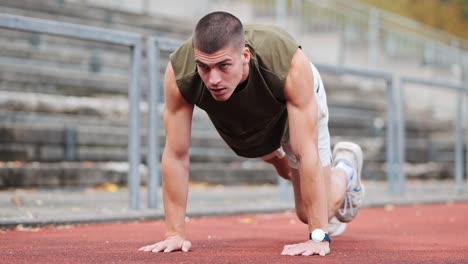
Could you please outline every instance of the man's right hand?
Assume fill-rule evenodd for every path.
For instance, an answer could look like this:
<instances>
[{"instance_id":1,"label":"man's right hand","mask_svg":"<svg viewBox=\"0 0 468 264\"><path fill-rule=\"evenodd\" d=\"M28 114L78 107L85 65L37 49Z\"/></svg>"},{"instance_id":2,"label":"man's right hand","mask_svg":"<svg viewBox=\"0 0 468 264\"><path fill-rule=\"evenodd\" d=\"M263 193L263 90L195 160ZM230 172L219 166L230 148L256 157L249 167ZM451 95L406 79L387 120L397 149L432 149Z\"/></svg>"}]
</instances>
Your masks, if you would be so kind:
<instances>
[{"instance_id":1,"label":"man's right hand","mask_svg":"<svg viewBox=\"0 0 468 264\"><path fill-rule=\"evenodd\" d=\"M151 252L167 252L180 251L187 252L190 250L191 246L191 242L183 238L178 236L173 236L175 237L170 237L163 241L158 242L154 244L145 246L139 249L140 251Z\"/></svg>"}]
</instances>

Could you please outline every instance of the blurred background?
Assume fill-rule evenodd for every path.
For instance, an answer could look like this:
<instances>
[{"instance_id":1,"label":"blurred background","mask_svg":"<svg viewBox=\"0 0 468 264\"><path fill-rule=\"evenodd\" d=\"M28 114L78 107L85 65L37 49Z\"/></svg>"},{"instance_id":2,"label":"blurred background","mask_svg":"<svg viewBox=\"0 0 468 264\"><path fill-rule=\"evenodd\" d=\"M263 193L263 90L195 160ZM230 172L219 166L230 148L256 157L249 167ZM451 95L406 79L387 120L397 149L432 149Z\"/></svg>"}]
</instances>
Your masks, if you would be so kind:
<instances>
[{"instance_id":1,"label":"blurred background","mask_svg":"<svg viewBox=\"0 0 468 264\"><path fill-rule=\"evenodd\" d=\"M128 181L128 90L130 59L128 48L120 46L0 28L0 190L4 207L43 206L46 198L28 199L28 193L44 189L53 194L59 190L95 192L125 192ZM156 36L181 41L189 37L196 21L207 12L218 10L230 11L246 23L266 23L280 25L297 38L313 63L389 73L393 76L407 76L460 86L468 84L468 0L396 0L392 1L374 0L202 0L198 1L124 0L0 0L0 13L10 14L139 33L145 37ZM456 91L438 87L409 84L405 84L405 157L404 172L408 181L448 182L451 187L455 176L455 137L457 100L460 96ZM387 120L386 81L363 77L322 72L330 109L330 131L333 144L341 140L351 140L360 143L365 153L364 179L368 182L383 183L387 182L386 137ZM277 184L277 177L274 170L259 160L238 158L222 141L204 113L196 109L193 122L190 177L192 186L273 186ZM141 67L140 85L141 89L140 119L141 123L141 173L143 190L147 180L146 131L148 116L147 91L147 52L144 46ZM468 134L463 133L462 151L465 155L463 179L466 179ZM163 51L158 67L162 73L171 51ZM464 115L459 125L466 129L468 108L465 103L462 110ZM40 213L31 211L19 213L34 219ZM159 114L163 110L164 97L160 88ZM110 204L118 200L124 203L126 196L105 200ZM160 147L164 147L164 132L161 127Z\"/></svg>"}]
</instances>

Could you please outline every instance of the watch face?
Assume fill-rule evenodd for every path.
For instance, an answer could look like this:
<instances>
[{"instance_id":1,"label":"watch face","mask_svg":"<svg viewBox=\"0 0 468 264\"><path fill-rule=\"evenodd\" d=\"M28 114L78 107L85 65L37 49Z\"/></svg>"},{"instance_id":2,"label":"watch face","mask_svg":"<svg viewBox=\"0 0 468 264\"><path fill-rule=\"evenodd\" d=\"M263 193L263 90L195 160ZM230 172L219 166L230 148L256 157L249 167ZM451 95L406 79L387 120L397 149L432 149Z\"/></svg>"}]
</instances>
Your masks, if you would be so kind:
<instances>
[{"instance_id":1,"label":"watch face","mask_svg":"<svg viewBox=\"0 0 468 264\"><path fill-rule=\"evenodd\" d=\"M311 236L312 240L318 242L322 242L324 240L325 236L325 232L323 230L319 229L315 229L311 234Z\"/></svg>"}]
</instances>

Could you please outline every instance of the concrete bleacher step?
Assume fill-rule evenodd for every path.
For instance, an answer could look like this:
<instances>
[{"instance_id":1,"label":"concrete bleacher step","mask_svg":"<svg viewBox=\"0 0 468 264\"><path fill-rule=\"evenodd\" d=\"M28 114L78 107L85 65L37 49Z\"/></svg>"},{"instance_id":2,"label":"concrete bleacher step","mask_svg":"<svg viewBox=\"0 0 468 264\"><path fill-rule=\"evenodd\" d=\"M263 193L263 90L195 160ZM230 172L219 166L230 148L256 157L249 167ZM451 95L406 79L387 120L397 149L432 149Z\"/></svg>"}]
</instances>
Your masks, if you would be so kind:
<instances>
[{"instance_id":1,"label":"concrete bleacher step","mask_svg":"<svg viewBox=\"0 0 468 264\"><path fill-rule=\"evenodd\" d=\"M440 163L432 162L410 163L406 162L404 166L405 175L407 179L434 179L432 180L444 179L452 177L453 178L454 173L453 169L454 165L453 163ZM378 162L370 162L366 161L363 170L363 174L362 176L364 180L375 180L382 181L387 180L387 164ZM396 180L398 172L394 171Z\"/></svg>"},{"instance_id":2,"label":"concrete bleacher step","mask_svg":"<svg viewBox=\"0 0 468 264\"><path fill-rule=\"evenodd\" d=\"M0 57L0 90L45 93L52 93L57 94L89 96L104 94L113 94L128 95L129 68L123 69L117 69L109 67L96 72L89 70L89 65L78 64L74 65L60 65L54 62L44 62L40 60L34 60ZM141 66L140 75L140 91L144 97L147 93L148 81L146 68ZM164 57L163 59L163 65L165 65Z\"/></svg>"},{"instance_id":3,"label":"concrete bleacher step","mask_svg":"<svg viewBox=\"0 0 468 264\"><path fill-rule=\"evenodd\" d=\"M128 162L60 162L54 163L40 162L0 162L0 188L31 187L62 187L66 186L83 187L99 185L110 182L120 185L126 185L128 181ZM278 179L275 169L270 165L260 161L250 160L246 160L224 164L214 162L204 163L192 162L189 170L190 181L224 185L265 184L275 184ZM414 178L435 179L453 177L453 164L442 164L429 162L427 163L405 163L405 172L408 179ZM386 180L386 164L365 161L362 178L368 180ZM140 165L141 184L146 184L147 176L147 169L145 165Z\"/></svg>"},{"instance_id":4,"label":"concrete bleacher step","mask_svg":"<svg viewBox=\"0 0 468 264\"><path fill-rule=\"evenodd\" d=\"M214 184L232 185L253 184L258 184L277 183L277 174L274 168L270 165L258 160L245 160L240 162L233 162L228 164L212 163L192 163L190 167L190 179L193 181L206 182Z\"/></svg>"},{"instance_id":5,"label":"concrete bleacher step","mask_svg":"<svg viewBox=\"0 0 468 264\"><path fill-rule=\"evenodd\" d=\"M9 188L20 187L54 187L73 186L77 187L84 186L92 186L110 182L122 185L125 185L127 181L128 167L126 163L111 162L99 163L85 162L87 163L71 162L48 163L30 162L32 163L13 162L2 162L0 165L0 188L11 187Z\"/></svg>"},{"instance_id":6,"label":"concrete bleacher step","mask_svg":"<svg viewBox=\"0 0 468 264\"><path fill-rule=\"evenodd\" d=\"M127 94L128 90L128 74L125 75L116 73L97 74L86 71L81 71L74 69L62 69L55 67L41 67L24 64L9 64L0 62L0 78L4 84L3 85L10 83L33 86L47 84L48 87L53 86L55 90L73 94L90 95L102 93L108 93ZM9 90L6 86L3 90Z\"/></svg>"},{"instance_id":7,"label":"concrete bleacher step","mask_svg":"<svg viewBox=\"0 0 468 264\"><path fill-rule=\"evenodd\" d=\"M158 32L165 33L171 36L186 36L190 35L192 30L190 21L185 21L181 18L174 18L168 15L161 14L157 16L116 10L95 6L91 6L85 3L57 1L58 0L44 0L40 1L30 0L17 0L13 1L5 0L0 0L0 12L34 17L38 18L49 19L65 22L82 24L143 33L151 33Z\"/></svg>"},{"instance_id":8,"label":"concrete bleacher step","mask_svg":"<svg viewBox=\"0 0 468 264\"><path fill-rule=\"evenodd\" d=\"M67 140L67 134L70 128L68 127L59 127L21 126L17 125L4 125L0 126L0 160L45 161L59 161L63 159L67 150L73 151L75 159L81 161L97 161L114 160L123 161L127 160L127 151L128 133L126 128L117 129L114 127L80 127L75 130L75 140L69 144ZM193 133L192 140L191 154L195 160L232 161L237 159L234 153L225 144L218 135L212 135L204 133ZM140 141L142 145L141 150L142 159L146 156L146 148L147 138L143 132ZM161 149L164 147L164 133L160 134Z\"/></svg>"},{"instance_id":9,"label":"concrete bleacher step","mask_svg":"<svg viewBox=\"0 0 468 264\"><path fill-rule=\"evenodd\" d=\"M128 111L129 103L126 97L119 95L111 95L96 97L74 96L69 96L52 94L30 93L6 91L0 91L0 111L10 111L3 114L11 114L12 111L18 112L18 116L23 116L27 121L27 113L33 114L35 113L39 116L43 114L52 118L54 117L64 119L68 116L71 117L89 117L94 119L98 118L114 120L125 120L128 115ZM142 113L147 109L146 102L142 101L141 106Z\"/></svg>"},{"instance_id":10,"label":"concrete bleacher step","mask_svg":"<svg viewBox=\"0 0 468 264\"><path fill-rule=\"evenodd\" d=\"M126 116L122 117L117 115L113 116L107 116L104 118L94 111L88 111L93 115L77 114L69 114L57 113L43 112L15 111L0 109L0 123L4 125L31 125L47 127L69 127L73 128L82 127L93 127L95 128L101 126L107 127L124 128L128 128L128 121Z\"/></svg>"},{"instance_id":11,"label":"concrete bleacher step","mask_svg":"<svg viewBox=\"0 0 468 264\"><path fill-rule=\"evenodd\" d=\"M104 45L92 47L83 47L76 44L72 45L68 45L61 43L47 43L43 36L38 47L32 46L29 39L22 40L12 39L7 36L0 38L0 55L4 61L9 58L17 58L17 62L13 61L10 63L23 63L34 64L40 62L47 64L51 64L55 66L62 67L71 65L84 71L90 71L93 58L98 60L101 73L108 67L115 71L127 72L129 65L129 58L128 49L123 47L120 49L113 51Z\"/></svg>"},{"instance_id":12,"label":"concrete bleacher step","mask_svg":"<svg viewBox=\"0 0 468 264\"><path fill-rule=\"evenodd\" d=\"M10 162L0 162L0 188L11 187L57 187L70 186L79 187L98 185L109 182L115 183L121 185L127 184L127 178L128 164L125 162L74 162L42 163L34 162L30 163ZM228 165L223 165L216 163L192 163L190 169L190 179L191 181L230 185L253 184L276 183L277 177L273 167L262 163L245 161L243 162L234 162ZM145 166L141 164L140 169L142 184L146 183L147 171Z\"/></svg>"},{"instance_id":13,"label":"concrete bleacher step","mask_svg":"<svg viewBox=\"0 0 468 264\"><path fill-rule=\"evenodd\" d=\"M4 64L9 59L11 64L21 64L36 65L42 63L58 67L73 67L78 70L87 71L92 71L93 63L98 64L96 71L103 72L113 72L128 73L130 62L129 49L126 47L118 46L102 43L90 43L83 41L76 40L72 43L65 43L64 39L58 37L45 35L40 35L38 43L34 45L31 43L32 33L28 36L17 36L14 31L0 29L0 56ZM164 63L168 58L169 51L162 50L161 57ZM143 70L147 63L143 63Z\"/></svg>"}]
</instances>

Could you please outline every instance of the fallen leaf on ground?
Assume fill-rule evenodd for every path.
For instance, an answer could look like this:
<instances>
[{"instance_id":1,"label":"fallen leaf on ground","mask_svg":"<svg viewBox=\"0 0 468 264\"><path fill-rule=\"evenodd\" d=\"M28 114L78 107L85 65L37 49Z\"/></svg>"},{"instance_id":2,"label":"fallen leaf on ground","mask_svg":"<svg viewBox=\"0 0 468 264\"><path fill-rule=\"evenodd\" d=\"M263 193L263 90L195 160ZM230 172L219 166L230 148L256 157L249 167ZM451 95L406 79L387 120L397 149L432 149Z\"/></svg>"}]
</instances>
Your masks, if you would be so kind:
<instances>
[{"instance_id":1,"label":"fallen leaf on ground","mask_svg":"<svg viewBox=\"0 0 468 264\"><path fill-rule=\"evenodd\" d=\"M386 211L390 211L389 212L394 210L395 208L396 207L392 204L387 204L384 206L384 210Z\"/></svg>"},{"instance_id":2,"label":"fallen leaf on ground","mask_svg":"<svg viewBox=\"0 0 468 264\"><path fill-rule=\"evenodd\" d=\"M21 196L20 196L16 194L15 194L11 197L10 201L16 206L19 207L23 205L24 203L24 202Z\"/></svg>"},{"instance_id":3,"label":"fallen leaf on ground","mask_svg":"<svg viewBox=\"0 0 468 264\"><path fill-rule=\"evenodd\" d=\"M21 232L37 232L41 229L40 228L36 227L27 227L26 225L26 227L21 224L17 226L16 226L15 230Z\"/></svg>"},{"instance_id":4,"label":"fallen leaf on ground","mask_svg":"<svg viewBox=\"0 0 468 264\"><path fill-rule=\"evenodd\" d=\"M251 224L256 223L256 219L253 217L242 217L238 219L238 222L244 224Z\"/></svg>"},{"instance_id":5,"label":"fallen leaf on ground","mask_svg":"<svg viewBox=\"0 0 468 264\"><path fill-rule=\"evenodd\" d=\"M116 184L112 183L104 183L104 184L96 186L95 189L96 190L110 192L116 192L120 189L119 188Z\"/></svg>"}]
</instances>

